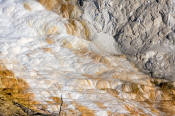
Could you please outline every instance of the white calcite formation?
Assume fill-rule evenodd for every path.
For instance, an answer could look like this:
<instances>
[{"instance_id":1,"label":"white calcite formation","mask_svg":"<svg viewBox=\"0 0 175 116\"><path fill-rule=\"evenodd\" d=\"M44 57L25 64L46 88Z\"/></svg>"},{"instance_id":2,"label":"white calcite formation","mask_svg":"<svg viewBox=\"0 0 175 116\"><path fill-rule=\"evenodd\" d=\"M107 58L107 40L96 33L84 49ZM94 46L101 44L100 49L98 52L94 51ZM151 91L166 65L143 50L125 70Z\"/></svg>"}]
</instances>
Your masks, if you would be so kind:
<instances>
[{"instance_id":1,"label":"white calcite formation","mask_svg":"<svg viewBox=\"0 0 175 116\"><path fill-rule=\"evenodd\" d=\"M54 12L48 10L38 2L33 0L0 0L0 61L3 62L8 69L14 72L15 76L20 78L27 82L31 88L28 90L34 94L35 100L39 102L38 109L42 110L40 106L46 106L45 110L52 114L59 114L61 109L61 114L69 116L73 115L76 116L82 115L83 116L114 116L122 114L131 115L152 115L154 116L162 114L171 113L171 114L175 113L174 111L169 112L169 110L161 110L162 107L166 109L167 101L163 106L161 101L164 100L171 101L172 97L159 88L155 87L148 76L140 72L123 56L118 48L116 48L115 41L107 34L95 34L88 40L84 34L86 29L80 20L66 18ZM150 53L150 55L154 55L154 53ZM174 105L171 104L173 109Z\"/></svg>"}]
</instances>

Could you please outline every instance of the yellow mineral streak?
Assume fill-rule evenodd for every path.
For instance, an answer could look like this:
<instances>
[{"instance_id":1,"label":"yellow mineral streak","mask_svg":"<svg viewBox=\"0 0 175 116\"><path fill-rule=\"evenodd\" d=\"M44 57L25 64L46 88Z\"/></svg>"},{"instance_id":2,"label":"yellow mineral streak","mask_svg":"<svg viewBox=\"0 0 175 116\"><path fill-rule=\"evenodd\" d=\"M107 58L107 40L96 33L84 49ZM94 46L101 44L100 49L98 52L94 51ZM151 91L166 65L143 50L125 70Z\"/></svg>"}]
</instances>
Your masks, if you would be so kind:
<instances>
[{"instance_id":1,"label":"yellow mineral streak","mask_svg":"<svg viewBox=\"0 0 175 116\"><path fill-rule=\"evenodd\" d=\"M158 109L161 111L165 112L166 115L169 116L175 115L175 109L174 111L175 107L175 89L173 85L171 85L173 84L168 82L160 83L158 81L154 81L154 84L155 82L157 86L157 83L160 87L161 95L160 93L161 97L161 100L158 100L156 101Z\"/></svg>"},{"instance_id":2,"label":"yellow mineral streak","mask_svg":"<svg viewBox=\"0 0 175 116\"><path fill-rule=\"evenodd\" d=\"M59 109L61 106L60 116L77 116L77 115L76 111L74 111L68 107L69 106L65 103L64 102L60 97L50 97L51 101L47 101L46 100L47 104L53 105L57 105Z\"/></svg>"},{"instance_id":3,"label":"yellow mineral streak","mask_svg":"<svg viewBox=\"0 0 175 116\"><path fill-rule=\"evenodd\" d=\"M75 20L70 19L68 23L64 26L66 26L67 33L71 35L78 36L76 37L81 37L81 33L76 24L77 23L79 23Z\"/></svg>"},{"instance_id":4,"label":"yellow mineral streak","mask_svg":"<svg viewBox=\"0 0 175 116\"><path fill-rule=\"evenodd\" d=\"M51 48L42 48L44 52L52 53L52 52Z\"/></svg>"},{"instance_id":5,"label":"yellow mineral streak","mask_svg":"<svg viewBox=\"0 0 175 116\"><path fill-rule=\"evenodd\" d=\"M119 92L114 89L106 88L102 88L104 89L100 89L106 91L108 93L113 96L117 98L119 98L118 93Z\"/></svg>"},{"instance_id":6,"label":"yellow mineral streak","mask_svg":"<svg viewBox=\"0 0 175 116\"><path fill-rule=\"evenodd\" d=\"M27 108L32 109L36 111L39 111L36 106L38 104L40 104L38 102L34 101L34 98L33 93L29 92L28 91L29 87L27 83L23 80L19 78L15 78L14 73L9 70L8 70L4 67L5 66L1 64L0 67L0 95L1 95L5 96L8 100L18 103L26 107Z\"/></svg>"},{"instance_id":7,"label":"yellow mineral streak","mask_svg":"<svg viewBox=\"0 0 175 116\"><path fill-rule=\"evenodd\" d=\"M91 110L86 107L79 104L75 102L73 102L73 104L77 110L81 112L81 116L95 116L94 111Z\"/></svg>"},{"instance_id":8,"label":"yellow mineral streak","mask_svg":"<svg viewBox=\"0 0 175 116\"><path fill-rule=\"evenodd\" d=\"M89 40L89 31L84 21L78 19L78 14L80 14L80 11L75 4L76 4L76 0L38 0L46 9L51 10L55 12L63 17L68 19L68 23L66 24L65 25L66 29L68 34L73 35L79 37L81 37L87 40ZM48 33L52 33L55 32L55 29L51 29ZM77 19L79 20L74 20ZM77 25L78 23L78 27Z\"/></svg>"},{"instance_id":9,"label":"yellow mineral streak","mask_svg":"<svg viewBox=\"0 0 175 116\"><path fill-rule=\"evenodd\" d=\"M41 4L45 6L48 10L52 10L58 3L58 1L56 0L38 0Z\"/></svg>"},{"instance_id":10,"label":"yellow mineral streak","mask_svg":"<svg viewBox=\"0 0 175 116\"><path fill-rule=\"evenodd\" d=\"M90 33L88 27L86 25L85 21L81 20L82 21L78 21L82 24L81 25L83 28L82 33L86 36L84 38L89 41L90 41L89 36L90 38Z\"/></svg>"},{"instance_id":11,"label":"yellow mineral streak","mask_svg":"<svg viewBox=\"0 0 175 116\"><path fill-rule=\"evenodd\" d=\"M99 80L98 82L97 80L96 87L96 88L101 89L108 88L112 88L112 83L110 81L104 80Z\"/></svg>"},{"instance_id":12,"label":"yellow mineral streak","mask_svg":"<svg viewBox=\"0 0 175 116\"><path fill-rule=\"evenodd\" d=\"M45 41L49 44L53 44L54 42L52 39L48 38L46 38Z\"/></svg>"},{"instance_id":13,"label":"yellow mineral streak","mask_svg":"<svg viewBox=\"0 0 175 116\"><path fill-rule=\"evenodd\" d=\"M61 111L60 116L77 116L78 114L78 113L70 109L65 110L67 111Z\"/></svg>"},{"instance_id":14,"label":"yellow mineral streak","mask_svg":"<svg viewBox=\"0 0 175 116\"><path fill-rule=\"evenodd\" d=\"M51 10L57 13L63 17L65 18L69 18L73 17L71 18L76 18L78 14L78 12L80 12L76 6L74 4L77 2L74 0L38 0L46 9Z\"/></svg>"},{"instance_id":15,"label":"yellow mineral streak","mask_svg":"<svg viewBox=\"0 0 175 116\"><path fill-rule=\"evenodd\" d=\"M55 34L56 34L57 30L57 28L58 27L54 26L50 28L49 28L47 33L48 35Z\"/></svg>"},{"instance_id":16,"label":"yellow mineral streak","mask_svg":"<svg viewBox=\"0 0 175 116\"><path fill-rule=\"evenodd\" d=\"M27 10L31 11L32 10L30 6L26 3L24 3L24 8Z\"/></svg>"},{"instance_id":17,"label":"yellow mineral streak","mask_svg":"<svg viewBox=\"0 0 175 116\"><path fill-rule=\"evenodd\" d=\"M75 7L73 5L69 4L62 4L61 7L60 11L61 11L63 17L68 18L70 18Z\"/></svg>"},{"instance_id":18,"label":"yellow mineral streak","mask_svg":"<svg viewBox=\"0 0 175 116\"><path fill-rule=\"evenodd\" d=\"M103 103L99 102L95 102L98 107L102 109L106 109L106 108Z\"/></svg>"},{"instance_id":19,"label":"yellow mineral streak","mask_svg":"<svg viewBox=\"0 0 175 116\"><path fill-rule=\"evenodd\" d=\"M63 47L67 48L72 49L72 44L66 40L62 40L62 47Z\"/></svg>"},{"instance_id":20,"label":"yellow mineral streak","mask_svg":"<svg viewBox=\"0 0 175 116\"><path fill-rule=\"evenodd\" d=\"M65 24L66 28L68 34L83 38L86 40L90 41L89 38L89 31L84 21L81 20L79 21L71 19L69 19L67 24Z\"/></svg>"},{"instance_id":21,"label":"yellow mineral streak","mask_svg":"<svg viewBox=\"0 0 175 116\"><path fill-rule=\"evenodd\" d=\"M57 97L50 97L50 99L52 99L54 103L61 104L63 101L62 102L61 98Z\"/></svg>"},{"instance_id":22,"label":"yellow mineral streak","mask_svg":"<svg viewBox=\"0 0 175 116\"><path fill-rule=\"evenodd\" d=\"M153 82L149 82L153 84L149 86L145 85L141 85L134 83L126 83L122 85L122 93L124 93L128 95L128 99L139 102L145 106L147 103L147 107L145 108L148 108L157 115L160 115L160 112L162 112L169 116L174 115L175 113L175 109L174 111L175 105L175 97L174 99L175 94L175 90L173 86L169 83L161 83L163 84L157 82L156 78ZM134 107L135 106L130 106L126 104L125 105L125 109L129 111L131 114L132 115L145 115L142 110ZM104 88L103 90L115 97L120 99L122 100L126 100L121 97L121 96L117 95L120 93L117 90ZM161 88L154 86L157 85L159 84L160 87ZM170 106L172 107L167 107Z\"/></svg>"},{"instance_id":23,"label":"yellow mineral streak","mask_svg":"<svg viewBox=\"0 0 175 116\"><path fill-rule=\"evenodd\" d=\"M125 105L125 109L129 111L130 113L130 115L135 116L149 116L145 114L144 114L142 110L138 109L140 110L137 109L137 111L133 106Z\"/></svg>"},{"instance_id":24,"label":"yellow mineral streak","mask_svg":"<svg viewBox=\"0 0 175 116\"><path fill-rule=\"evenodd\" d=\"M88 52L87 56L88 55L90 57L92 57L90 58L97 62L99 62L105 64L109 66L110 64L110 62L105 58L104 57L97 54L93 52Z\"/></svg>"},{"instance_id":25,"label":"yellow mineral streak","mask_svg":"<svg viewBox=\"0 0 175 116\"><path fill-rule=\"evenodd\" d=\"M91 58L94 62L98 62L104 64L110 68L111 68L111 65L108 59L91 51L90 52L87 48L83 48L81 49L73 52L76 54L80 56L81 57L87 56L87 57Z\"/></svg>"},{"instance_id":26,"label":"yellow mineral streak","mask_svg":"<svg viewBox=\"0 0 175 116\"><path fill-rule=\"evenodd\" d=\"M83 74L81 75L89 78L94 78L94 76L92 75L87 74Z\"/></svg>"}]
</instances>

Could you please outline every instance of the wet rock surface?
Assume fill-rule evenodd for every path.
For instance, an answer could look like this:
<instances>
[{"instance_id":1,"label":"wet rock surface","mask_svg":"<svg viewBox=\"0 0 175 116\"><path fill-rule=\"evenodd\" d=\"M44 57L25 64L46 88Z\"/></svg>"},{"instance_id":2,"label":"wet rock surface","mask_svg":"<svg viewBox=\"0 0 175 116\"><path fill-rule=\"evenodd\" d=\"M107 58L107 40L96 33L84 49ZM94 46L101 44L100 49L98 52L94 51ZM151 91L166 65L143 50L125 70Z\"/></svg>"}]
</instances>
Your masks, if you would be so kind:
<instances>
[{"instance_id":1,"label":"wet rock surface","mask_svg":"<svg viewBox=\"0 0 175 116\"><path fill-rule=\"evenodd\" d=\"M89 26L92 30L92 37L94 33L103 33L111 35L115 39L116 43L116 51L120 51L127 56L128 59L133 62L144 72L148 73L153 77L162 78L174 81L175 79L175 56L174 52L175 42L175 1L173 0L123 0L84 0L81 9L84 11L82 16L84 20L86 20Z\"/></svg>"}]
</instances>

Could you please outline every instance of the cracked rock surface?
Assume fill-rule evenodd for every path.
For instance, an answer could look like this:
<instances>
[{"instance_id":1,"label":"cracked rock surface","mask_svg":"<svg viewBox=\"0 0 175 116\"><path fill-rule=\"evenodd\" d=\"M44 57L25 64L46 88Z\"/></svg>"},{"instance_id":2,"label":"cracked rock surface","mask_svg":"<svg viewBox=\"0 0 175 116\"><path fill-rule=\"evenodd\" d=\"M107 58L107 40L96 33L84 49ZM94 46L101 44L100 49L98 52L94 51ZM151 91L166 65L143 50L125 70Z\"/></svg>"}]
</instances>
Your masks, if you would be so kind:
<instances>
[{"instance_id":1,"label":"cracked rock surface","mask_svg":"<svg viewBox=\"0 0 175 116\"><path fill-rule=\"evenodd\" d=\"M175 46L175 0L116 0L84 0L83 5L81 8L83 11L82 17L87 23L91 29L92 39L96 33L103 33L112 36L115 41L116 51L121 51L113 54L121 55L119 54L125 54L129 60L135 63L139 69L146 73L150 74L152 77L161 78L173 81L175 80L175 52L174 54Z\"/></svg>"}]
</instances>

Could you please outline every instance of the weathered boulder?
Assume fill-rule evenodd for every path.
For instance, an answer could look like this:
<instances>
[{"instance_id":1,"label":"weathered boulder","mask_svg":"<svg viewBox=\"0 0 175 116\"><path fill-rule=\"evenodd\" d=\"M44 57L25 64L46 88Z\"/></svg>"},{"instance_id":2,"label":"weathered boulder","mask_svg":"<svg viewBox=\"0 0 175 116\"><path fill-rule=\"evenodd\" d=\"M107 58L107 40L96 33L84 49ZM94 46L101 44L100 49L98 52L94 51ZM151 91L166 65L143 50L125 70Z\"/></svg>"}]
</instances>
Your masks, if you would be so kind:
<instances>
[{"instance_id":1,"label":"weathered boulder","mask_svg":"<svg viewBox=\"0 0 175 116\"><path fill-rule=\"evenodd\" d=\"M162 78L170 80L175 80L175 52L174 54L175 46L175 1L173 0L114 0L84 0L82 8L83 12L82 18L86 21L88 25L91 30L92 36L97 33L103 33L111 35L115 40L116 51L120 51L127 56L127 58L133 62L144 72L149 73L153 77Z\"/></svg>"}]
</instances>

